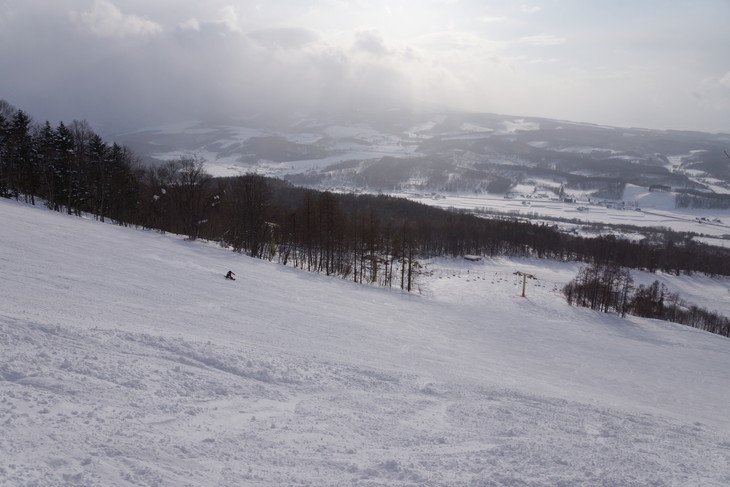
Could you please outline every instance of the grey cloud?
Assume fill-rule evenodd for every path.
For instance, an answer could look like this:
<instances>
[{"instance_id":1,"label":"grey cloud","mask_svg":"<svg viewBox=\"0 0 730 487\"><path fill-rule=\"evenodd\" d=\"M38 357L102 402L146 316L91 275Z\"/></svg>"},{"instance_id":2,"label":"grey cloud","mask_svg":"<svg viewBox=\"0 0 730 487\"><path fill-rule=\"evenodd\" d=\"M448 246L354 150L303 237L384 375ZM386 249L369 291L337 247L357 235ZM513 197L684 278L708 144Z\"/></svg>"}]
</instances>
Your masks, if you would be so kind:
<instances>
[{"instance_id":1,"label":"grey cloud","mask_svg":"<svg viewBox=\"0 0 730 487\"><path fill-rule=\"evenodd\" d=\"M326 41L315 31L302 28L274 28L257 30L247 35L223 21L176 21L161 29L152 28L141 15L132 17L124 10L108 8L107 2L78 2L70 12L54 7L42 13L21 15L10 32L0 33L0 40L14 39L13 48L7 41L0 44L0 63L11 68L0 71L0 97L27 111L40 121L47 119L55 121L86 118L98 131L106 133L183 118L204 118L253 112L322 110L327 112L391 106L407 98L406 83L393 66L370 61L365 66L347 45L340 47ZM31 25L48 24L44 33L30 29Z\"/></svg>"},{"instance_id":2,"label":"grey cloud","mask_svg":"<svg viewBox=\"0 0 730 487\"><path fill-rule=\"evenodd\" d=\"M268 48L276 48L293 49L300 48L318 41L320 38L319 34L311 30L302 28L272 28L254 31L248 34L255 41Z\"/></svg>"},{"instance_id":3,"label":"grey cloud","mask_svg":"<svg viewBox=\"0 0 730 487\"><path fill-rule=\"evenodd\" d=\"M107 0L95 0L91 8L82 12L72 12L71 17L90 32L101 37L114 37L143 36L159 34L163 30L161 25L144 17L124 13L115 5Z\"/></svg>"},{"instance_id":4,"label":"grey cloud","mask_svg":"<svg viewBox=\"0 0 730 487\"><path fill-rule=\"evenodd\" d=\"M540 34L531 36L524 37L519 39L519 42L529 45L536 46L554 46L562 44L566 42L565 38L551 34Z\"/></svg>"},{"instance_id":5,"label":"grey cloud","mask_svg":"<svg viewBox=\"0 0 730 487\"><path fill-rule=\"evenodd\" d=\"M178 24L178 28L179 28L183 30L189 30L200 31L200 21L194 17Z\"/></svg>"},{"instance_id":6,"label":"grey cloud","mask_svg":"<svg viewBox=\"0 0 730 487\"><path fill-rule=\"evenodd\" d=\"M525 14L535 14L541 11L541 7L533 5L523 5L520 7L520 11Z\"/></svg>"},{"instance_id":7,"label":"grey cloud","mask_svg":"<svg viewBox=\"0 0 730 487\"><path fill-rule=\"evenodd\" d=\"M376 31L360 31L356 33L354 45L355 50L371 54L377 56L385 56L390 53L381 34Z\"/></svg>"},{"instance_id":8,"label":"grey cloud","mask_svg":"<svg viewBox=\"0 0 730 487\"><path fill-rule=\"evenodd\" d=\"M730 99L726 46L730 35L718 4L712 3L712 18L693 6L689 19L672 13L672 23L647 24L642 17L618 30L587 17L596 8L570 0L583 16L558 16L546 10L536 15L521 15L519 21L484 23L501 13L491 2L456 2L448 5L449 19L443 19L428 1L409 17L405 11L379 24L383 2L344 3L336 9L331 2L201 0L185 2L174 0L0 0L0 96L38 118L55 121L85 118L100 131L122 126L132 128L168 120L273 111L386 109L420 100L452 107L608 123L668 127L727 127ZM681 25L694 36L667 41ZM623 73L604 81L594 79L608 73ZM362 23L351 13L366 14ZM693 92L702 96L700 103L690 96ZM702 0L696 3L709 9L711 4Z\"/></svg>"},{"instance_id":9,"label":"grey cloud","mask_svg":"<svg viewBox=\"0 0 730 487\"><path fill-rule=\"evenodd\" d=\"M723 75L719 80L719 84L725 88L729 90L730 90L730 71L729 71Z\"/></svg>"}]
</instances>

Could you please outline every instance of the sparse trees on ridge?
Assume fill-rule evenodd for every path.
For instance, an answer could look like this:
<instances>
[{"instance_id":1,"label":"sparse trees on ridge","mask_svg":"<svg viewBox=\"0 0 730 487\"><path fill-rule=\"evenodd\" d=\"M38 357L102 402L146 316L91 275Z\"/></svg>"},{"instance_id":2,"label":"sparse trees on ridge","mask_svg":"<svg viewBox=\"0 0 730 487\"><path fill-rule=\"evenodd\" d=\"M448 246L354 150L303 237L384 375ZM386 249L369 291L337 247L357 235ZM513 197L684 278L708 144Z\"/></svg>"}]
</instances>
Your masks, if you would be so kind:
<instances>
[{"instance_id":1,"label":"sparse trees on ridge","mask_svg":"<svg viewBox=\"0 0 730 487\"><path fill-rule=\"evenodd\" d=\"M628 269L615 266L593 265L582 268L574 279L563 288L563 294L570 305L585 307L606 313L617 312L623 317L628 313L636 316L671 321L725 336L730 336L730 319L717 313L686 303L675 293L670 294L665 285L655 280L650 286L641 285L635 289Z\"/></svg>"},{"instance_id":2,"label":"sparse trees on ridge","mask_svg":"<svg viewBox=\"0 0 730 487\"><path fill-rule=\"evenodd\" d=\"M227 216L227 221L222 223L228 227L221 240L230 245L237 251L244 251L253 257L263 257L268 233L270 229L266 224L271 196L271 190L263 177L252 174L235 177L225 186L226 196L223 200L222 210Z\"/></svg>"},{"instance_id":3,"label":"sparse trees on ridge","mask_svg":"<svg viewBox=\"0 0 730 487\"><path fill-rule=\"evenodd\" d=\"M619 313L623 316L628 311L633 287L633 280L628 269L622 268L616 265L591 265L581 269L577 277L564 287L563 292L569 304L585 307L607 313L614 311Z\"/></svg>"},{"instance_id":4,"label":"sparse trees on ridge","mask_svg":"<svg viewBox=\"0 0 730 487\"><path fill-rule=\"evenodd\" d=\"M185 235L192 239L198 238L209 211L213 204L214 191L211 177L204 169L204 159L191 155L175 159L155 168L148 168L141 177L141 184L146 187L141 191L140 210L141 224L147 228L154 228ZM116 145L111 148L111 163L116 162L115 153L125 150Z\"/></svg>"}]
</instances>

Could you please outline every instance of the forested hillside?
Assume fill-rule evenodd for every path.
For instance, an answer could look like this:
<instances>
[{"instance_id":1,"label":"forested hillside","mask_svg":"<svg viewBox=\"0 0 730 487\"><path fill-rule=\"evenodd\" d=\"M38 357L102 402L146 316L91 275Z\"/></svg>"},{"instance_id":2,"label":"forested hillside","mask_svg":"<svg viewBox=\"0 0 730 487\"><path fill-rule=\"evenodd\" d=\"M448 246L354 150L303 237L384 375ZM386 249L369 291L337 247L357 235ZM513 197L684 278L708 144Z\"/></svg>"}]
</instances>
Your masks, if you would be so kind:
<instances>
[{"instance_id":1,"label":"forested hillside","mask_svg":"<svg viewBox=\"0 0 730 487\"><path fill-rule=\"evenodd\" d=\"M682 273L701 272L710 275L730 275L730 251L669 238L657 243L637 243L608 237L588 238L563 234L551 226L479 217L465 212L447 211L388 196L338 194L298 188L281 181L252 174L216 179L205 172L203 160L195 155L181 157L156 167L143 167L131 151L121 145L106 142L85 122L74 121L69 124L34 123L28 114L3 102L0 108L0 195L35 204L37 198L53 210L79 215L88 213L99 219L211 240L252 256L273 259L285 264L361 282L372 282L409 289L420 258L435 256L458 256L463 254L525 256L618 265L631 268Z\"/></svg>"}]
</instances>

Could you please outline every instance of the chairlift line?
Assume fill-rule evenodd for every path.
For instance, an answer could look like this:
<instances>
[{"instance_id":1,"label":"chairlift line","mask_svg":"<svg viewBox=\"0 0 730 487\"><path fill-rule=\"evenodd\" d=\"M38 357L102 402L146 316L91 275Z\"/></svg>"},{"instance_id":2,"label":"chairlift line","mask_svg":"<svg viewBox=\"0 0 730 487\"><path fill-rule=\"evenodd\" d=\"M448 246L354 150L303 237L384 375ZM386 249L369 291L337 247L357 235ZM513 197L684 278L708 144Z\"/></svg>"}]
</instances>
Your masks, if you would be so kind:
<instances>
[{"instance_id":1,"label":"chairlift line","mask_svg":"<svg viewBox=\"0 0 730 487\"><path fill-rule=\"evenodd\" d=\"M523 280L522 285L522 292L521 297L526 297L525 293L526 289L526 282L527 278L534 279L538 279L533 275L528 273L520 272L522 271L517 271L513 274L517 275L522 276Z\"/></svg>"}]
</instances>

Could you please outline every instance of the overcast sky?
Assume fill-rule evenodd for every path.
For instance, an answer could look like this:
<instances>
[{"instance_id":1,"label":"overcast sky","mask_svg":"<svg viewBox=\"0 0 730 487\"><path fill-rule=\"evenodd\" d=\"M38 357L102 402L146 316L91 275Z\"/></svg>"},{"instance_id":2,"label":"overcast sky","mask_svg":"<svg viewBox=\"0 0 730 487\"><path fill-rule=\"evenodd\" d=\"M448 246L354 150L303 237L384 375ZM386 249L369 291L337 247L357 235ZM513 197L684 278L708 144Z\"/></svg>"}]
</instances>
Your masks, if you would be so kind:
<instances>
[{"instance_id":1,"label":"overcast sky","mask_svg":"<svg viewBox=\"0 0 730 487\"><path fill-rule=\"evenodd\" d=\"M537 116L612 125L730 132L730 0L546 0L527 2L500 0L258 0L0 0L0 96L40 120L86 119L98 130L234 112L374 109L383 110L398 106L420 107L433 105L512 115Z\"/></svg>"}]
</instances>

